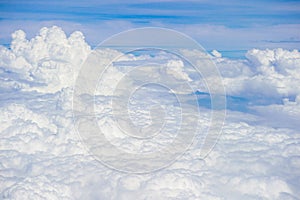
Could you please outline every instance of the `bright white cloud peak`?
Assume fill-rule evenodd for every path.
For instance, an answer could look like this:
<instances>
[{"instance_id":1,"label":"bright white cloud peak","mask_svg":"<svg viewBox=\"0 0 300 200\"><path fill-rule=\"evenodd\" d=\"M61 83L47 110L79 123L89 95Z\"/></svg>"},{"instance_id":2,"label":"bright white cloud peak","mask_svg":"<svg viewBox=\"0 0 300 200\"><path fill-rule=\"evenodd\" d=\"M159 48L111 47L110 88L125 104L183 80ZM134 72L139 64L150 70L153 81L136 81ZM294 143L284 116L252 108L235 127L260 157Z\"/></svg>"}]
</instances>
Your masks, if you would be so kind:
<instances>
[{"instance_id":1,"label":"bright white cloud peak","mask_svg":"<svg viewBox=\"0 0 300 200\"><path fill-rule=\"evenodd\" d=\"M79 32L74 32L67 38L64 32L59 27L54 27L50 28L42 28L37 36L28 41L26 38L26 34L21 30L16 31L12 35L11 49L9 50L1 46L1 67L9 71L17 76L6 82L5 84L10 84L17 88L28 89L35 89L39 91L52 92L58 91L64 87L68 87L72 85L76 74L79 69L81 63L86 57L90 51L90 47L85 43L83 34ZM21 82L13 79L15 78L23 81Z\"/></svg>"},{"instance_id":2,"label":"bright white cloud peak","mask_svg":"<svg viewBox=\"0 0 300 200\"><path fill-rule=\"evenodd\" d=\"M75 32L68 36L58 27L42 28L37 36L28 41L25 33L21 30L14 32L10 49L0 46L0 87L1 91L0 108L1 115L0 122L0 199L172 199L295 199L299 198L300 178L300 130L298 126L300 117L300 54L297 50L291 51L281 49L251 50L247 52L245 60L234 60L225 58L217 51L212 51L212 57L221 72L228 95L228 114L223 134L213 152L204 160L198 159L199 146L195 145L180 159L171 166L160 171L141 175L121 173L107 168L93 159L86 151L73 127L72 110L72 87L81 64L91 51L91 47L85 42L84 37L80 32ZM165 72L180 80L189 81L202 92L206 92L199 79L183 67L183 62L161 54L153 58L159 60L166 68ZM102 88L105 94L110 95L115 83L123 74L118 64L142 61L150 58L146 56L126 55L108 73L109 75ZM123 142L120 131L115 127L108 127L104 120L98 122L111 132L110 139L128 151L137 146L147 152L147 148L139 144ZM209 126L209 111L199 104L204 113L201 122L204 128ZM97 104L99 110L104 112L108 103L105 96ZM103 55L103 59L108 59L120 53L108 49ZM205 95L198 97L205 99Z\"/></svg>"}]
</instances>

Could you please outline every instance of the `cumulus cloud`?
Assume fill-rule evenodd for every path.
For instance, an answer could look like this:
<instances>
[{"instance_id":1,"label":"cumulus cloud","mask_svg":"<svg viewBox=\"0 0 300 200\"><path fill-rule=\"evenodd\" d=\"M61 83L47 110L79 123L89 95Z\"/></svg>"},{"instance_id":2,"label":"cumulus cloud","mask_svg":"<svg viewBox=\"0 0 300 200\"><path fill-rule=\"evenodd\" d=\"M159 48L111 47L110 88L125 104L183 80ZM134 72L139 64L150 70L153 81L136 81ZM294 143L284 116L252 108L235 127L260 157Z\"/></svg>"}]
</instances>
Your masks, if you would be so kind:
<instances>
[{"instance_id":1,"label":"cumulus cloud","mask_svg":"<svg viewBox=\"0 0 300 200\"><path fill-rule=\"evenodd\" d=\"M257 75L253 77L253 80L250 80L248 84L257 80L261 80L265 84L270 87L275 89L275 90L280 96L284 96L286 97L291 96L295 96L300 93L300 89L296 86L300 83L300 54L298 50L288 51L290 50L285 50L278 48L280 49L268 50L260 50L254 49L248 52L246 56L251 63L254 68Z\"/></svg>"},{"instance_id":2,"label":"cumulus cloud","mask_svg":"<svg viewBox=\"0 0 300 200\"><path fill-rule=\"evenodd\" d=\"M222 136L212 152L204 159L199 159L201 143L194 143L188 151L171 166L152 173L142 174L127 174L106 167L89 154L73 126L72 103L72 87L81 64L92 50L84 40L84 36L79 32L75 32L68 36L58 27L42 28L37 36L29 40L21 29L13 34L13 40L10 48L0 47L1 100L0 105L0 199L126 199L130 198L143 199L293 199L299 198L300 158L300 135L296 125L299 118L300 93L299 88L300 52L281 49L251 50L246 54L247 60L231 60L214 51L212 58L220 70L228 95L240 96L250 99L249 107L255 109L256 113L228 111ZM104 114L108 113L107 107L110 103L108 96L112 95L114 85L124 74L122 66L142 62L150 58L158 61L165 68L161 73L170 75L179 80L200 84L200 77L184 67L185 63L163 54L153 57L145 55L139 56L131 54L123 56L108 72L103 86L96 99L97 112ZM109 127L107 121L113 120L111 115L99 119L99 125L109 133L110 141L125 150L136 150L132 147L149 150L152 144L145 144L136 140L124 140L118 127ZM201 109L200 125L206 129L210 124L210 109ZM117 56L120 52L107 49L100 54L103 62ZM166 145L170 138L165 138L157 142L161 147ZM148 115L142 112L136 117L144 122ZM275 105L271 97L278 98L283 101ZM255 99L257 98L268 100L266 105ZM199 132L195 137L199 139L204 136ZM145 100L146 94L138 97ZM203 91L199 85L193 86ZM276 122L270 123L274 118Z\"/></svg>"},{"instance_id":3,"label":"cumulus cloud","mask_svg":"<svg viewBox=\"0 0 300 200\"><path fill-rule=\"evenodd\" d=\"M6 76L6 73L14 74L9 78L3 77L4 84L17 89L34 90L48 92L55 92L60 90L64 87L67 87L73 85L80 66L90 51L90 47L84 40L83 34L79 32L74 32L68 38L61 28L55 26L51 28L42 28L37 36L29 40L26 39L26 35L21 29L12 34L12 42L10 48L1 47L0 59L2 71L2 76Z\"/></svg>"},{"instance_id":4,"label":"cumulus cloud","mask_svg":"<svg viewBox=\"0 0 300 200\"><path fill-rule=\"evenodd\" d=\"M259 97L282 98L295 98L300 92L298 85L300 82L299 72L300 68L300 54L298 50L285 50L280 48L271 50L270 49L262 50L255 49L249 50L246 54L247 59L241 60L233 60L226 58L213 57L214 60L219 68L223 78L224 83L227 89L227 93L233 95L246 96L255 98Z\"/></svg>"}]
</instances>

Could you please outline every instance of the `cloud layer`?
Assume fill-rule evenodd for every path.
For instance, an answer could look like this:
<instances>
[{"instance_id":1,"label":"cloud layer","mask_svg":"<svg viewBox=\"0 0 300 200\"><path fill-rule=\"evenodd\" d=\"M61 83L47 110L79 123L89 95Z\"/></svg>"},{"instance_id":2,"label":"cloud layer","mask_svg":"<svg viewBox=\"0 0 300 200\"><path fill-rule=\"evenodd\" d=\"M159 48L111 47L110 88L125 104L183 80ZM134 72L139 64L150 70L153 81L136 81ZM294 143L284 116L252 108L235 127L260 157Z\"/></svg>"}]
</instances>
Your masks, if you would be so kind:
<instances>
[{"instance_id":1,"label":"cloud layer","mask_svg":"<svg viewBox=\"0 0 300 200\"><path fill-rule=\"evenodd\" d=\"M0 47L1 88L0 111L0 198L5 199L151 199L293 199L299 198L300 176L300 133L297 125L300 117L300 91L298 85L300 85L300 54L297 50L291 51L282 49L250 50L243 61L225 58L215 50L211 56L220 70L229 98L233 99L231 103L244 104L251 112L229 109L222 136L213 151L204 159L199 159L201 144L196 143L179 159L172 165L156 172L145 174L127 174L108 168L97 161L89 154L73 126L72 105L72 87L81 64L92 49L85 41L82 33L76 31L68 36L58 27L42 28L38 35L30 40L26 39L26 34L20 30L14 33L10 48ZM107 99L115 82L123 75L121 65L146 60L150 56L126 55L108 73L108 79L101 93L107 94L96 99L99 112L103 113L107 112L106 107L110 103ZM163 73L167 73L178 79L193 82L200 92L206 92L192 72L183 67L184 63L179 60L160 54L153 58L159 60L166 69ZM117 127L109 127L111 140L126 150L136 150L132 147L139 147L140 143L124 141ZM200 123L205 129L210 125L210 110L200 106L203 113ZM116 56L119 52L108 50L102 54L103 59ZM107 118L98 122L105 127ZM145 115L143 113L137 117L144 120ZM163 146L168 141L166 137L165 143L158 143ZM196 138L204 137L199 133ZM237 103L237 97L242 98ZM142 144L142 149L148 149Z\"/></svg>"}]
</instances>

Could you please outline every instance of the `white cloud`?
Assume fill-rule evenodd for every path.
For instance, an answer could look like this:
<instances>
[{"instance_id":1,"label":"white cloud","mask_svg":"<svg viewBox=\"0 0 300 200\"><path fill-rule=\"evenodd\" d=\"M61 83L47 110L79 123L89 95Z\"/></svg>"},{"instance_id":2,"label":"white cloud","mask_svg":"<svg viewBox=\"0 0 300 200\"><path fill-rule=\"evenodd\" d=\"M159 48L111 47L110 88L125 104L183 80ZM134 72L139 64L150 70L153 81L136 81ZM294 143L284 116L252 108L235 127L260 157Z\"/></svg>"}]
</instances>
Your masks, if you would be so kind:
<instances>
[{"instance_id":1,"label":"white cloud","mask_svg":"<svg viewBox=\"0 0 300 200\"><path fill-rule=\"evenodd\" d=\"M220 58L222 57L222 54L216 50L214 50L210 53L215 57Z\"/></svg>"},{"instance_id":2,"label":"white cloud","mask_svg":"<svg viewBox=\"0 0 300 200\"><path fill-rule=\"evenodd\" d=\"M289 51L280 48L272 50L268 49L264 50L252 49L246 53L247 60L232 60L225 58L213 58L220 70L223 77L228 93L243 96L249 96L253 95L254 99L257 95L267 97L294 97L300 94L300 90L298 86L300 83L300 53L296 50Z\"/></svg>"},{"instance_id":3,"label":"white cloud","mask_svg":"<svg viewBox=\"0 0 300 200\"><path fill-rule=\"evenodd\" d=\"M43 28L37 36L28 41L23 31L15 32L11 49L1 47L0 52L2 94L0 104L1 117L0 122L0 199L126 199L131 198L140 199L165 198L188 199L295 199L299 196L299 183L300 151L299 147L300 137L299 131L286 121L290 118L299 119L299 88L291 86L299 84L299 52L280 49L270 50L252 50L247 53L248 60L232 60L218 56L213 58L221 72L229 94L255 98L259 94L266 98L273 96L283 99L283 105L254 106L261 113L259 116L247 113L229 111L223 134L215 148L205 160L199 159L201 144L194 144L186 154L172 165L156 172L141 175L121 173L106 167L89 155L73 127L71 89L74 79L69 74L79 69L79 65L90 51L90 47L85 43L83 35L77 31L68 37L59 27ZM162 55L158 59L164 60L163 64L169 68L164 73L170 73L183 80L191 79L195 81L196 77L188 70L184 69L181 62L173 59L169 60ZM132 150L133 145L139 146L142 142L124 141L124 137L117 137L120 133L116 127L110 137L127 150ZM202 109L200 124L205 128L210 126L210 110ZM116 76L108 76L108 83L116 82L123 74L116 64L116 69L110 72ZM148 57L127 55L120 62L142 61ZM273 120L277 115L281 121L276 121L283 124L276 127L271 123L259 123L263 118ZM107 97L103 97L99 103L100 112L106 112ZM105 57L114 56L116 52L106 52ZM106 121L100 118L98 123L105 126ZM168 142L168 138L160 141L162 146ZM109 92L113 87L112 83L107 89L104 93ZM285 96L295 96L288 101ZM204 135L198 134L195 138L200 138ZM143 149L152 149L141 145ZM15 90L18 86L21 90ZM105 115L111 120L111 116ZM137 115L142 119L143 115Z\"/></svg>"},{"instance_id":4,"label":"white cloud","mask_svg":"<svg viewBox=\"0 0 300 200\"><path fill-rule=\"evenodd\" d=\"M266 106L253 106L252 109L256 110L260 116L261 115L263 117L262 122L264 124L271 125L269 126L275 127L279 127L292 128L296 130L300 130L299 124L300 114L300 107L299 98L299 94L294 101L290 101L289 99L283 99L283 104L277 105L279 104L273 104Z\"/></svg>"},{"instance_id":5,"label":"white cloud","mask_svg":"<svg viewBox=\"0 0 300 200\"><path fill-rule=\"evenodd\" d=\"M64 87L72 86L73 84L77 73L82 63L90 52L90 48L84 40L84 36L79 32L72 33L68 38L62 30L61 28L55 26L51 28L42 28L37 36L28 41L26 38L26 34L21 30L14 32L12 36L11 50L2 47L0 57L1 55L0 64L6 70L15 73L17 77L13 77L9 80L4 82L11 82L14 87L31 90L35 90L47 92L55 92L60 90ZM20 78L23 82L19 82Z\"/></svg>"}]
</instances>

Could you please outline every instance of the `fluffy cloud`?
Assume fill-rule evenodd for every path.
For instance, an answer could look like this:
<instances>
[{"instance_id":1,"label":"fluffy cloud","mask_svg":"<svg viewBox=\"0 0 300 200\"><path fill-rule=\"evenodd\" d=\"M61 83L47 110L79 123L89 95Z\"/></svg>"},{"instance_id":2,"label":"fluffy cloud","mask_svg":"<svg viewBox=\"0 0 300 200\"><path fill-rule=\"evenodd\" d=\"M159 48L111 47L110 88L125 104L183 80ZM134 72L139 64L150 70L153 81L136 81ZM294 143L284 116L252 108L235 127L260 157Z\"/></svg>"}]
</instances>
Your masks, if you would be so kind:
<instances>
[{"instance_id":1,"label":"fluffy cloud","mask_svg":"<svg viewBox=\"0 0 300 200\"><path fill-rule=\"evenodd\" d=\"M53 27L51 28L42 28L37 36L29 40L26 39L26 35L21 29L12 34L12 42L9 50L8 48L1 47L0 52L0 64L2 71L2 76L7 75L4 73L9 73L9 75L2 81L4 86L8 86L17 89L21 89L34 90L48 92L55 92L60 90L64 87L73 85L81 64L90 52L90 47L84 40L84 36L79 32L74 32L68 38L60 27Z\"/></svg>"},{"instance_id":2,"label":"fluffy cloud","mask_svg":"<svg viewBox=\"0 0 300 200\"><path fill-rule=\"evenodd\" d=\"M0 199L126 199L130 198L145 199L297 199L299 195L300 163L300 137L297 121L299 117L299 84L299 52L280 49L270 50L252 50L247 53L247 60L233 60L223 57L215 50L213 59L220 70L228 93L250 99L250 106L258 112L251 113L228 111L222 136L212 152L204 159L199 159L201 144L196 143L179 159L171 166L152 173L144 174L127 174L106 167L89 154L73 126L72 103L72 86L81 64L91 50L81 33L75 32L68 37L59 27L43 28L35 38L27 40L24 31L14 32L11 48L1 47L0 52L1 83L0 120ZM115 83L125 73L119 65L142 62L151 58L146 56L124 55L108 73L100 94L110 95ZM155 57L166 69L160 73L171 75L178 79L197 83L197 76L184 68L184 64L180 60L168 57L164 54ZM151 149L140 142L125 140L118 128L114 126L109 139L126 150L131 150L135 145L144 149ZM201 127L208 128L210 124L210 110L201 108ZM108 112L106 106L110 104L106 95L96 100L99 112L103 113ZM101 59L110 59L120 53L116 51L106 50L101 53ZM110 115L105 115L109 119L99 118L99 124L104 128L109 127L106 120L113 120ZM279 98L284 103L274 104L270 97ZM268 99L267 105L262 104L254 98ZM167 137L158 144L164 146L168 141ZM199 132L195 137L200 140L203 135ZM144 120L142 112L137 118Z\"/></svg>"},{"instance_id":3,"label":"fluffy cloud","mask_svg":"<svg viewBox=\"0 0 300 200\"><path fill-rule=\"evenodd\" d=\"M247 52L246 56L247 60L232 60L225 58L216 58L214 59L216 63L220 68L227 90L229 94L240 95L242 96L253 95L256 99L257 95L267 97L294 97L300 94L300 90L298 86L300 83L300 54L298 50L291 51L278 48L273 50L268 49L264 50L253 49Z\"/></svg>"},{"instance_id":4,"label":"fluffy cloud","mask_svg":"<svg viewBox=\"0 0 300 200\"><path fill-rule=\"evenodd\" d=\"M249 83L254 82L260 80L266 85L274 89L279 95L287 97L291 96L295 96L300 94L300 90L298 86L300 82L300 53L296 50L291 51L280 49L268 50L261 50L253 49L246 54L246 56L249 60L254 68L257 75Z\"/></svg>"}]
</instances>

